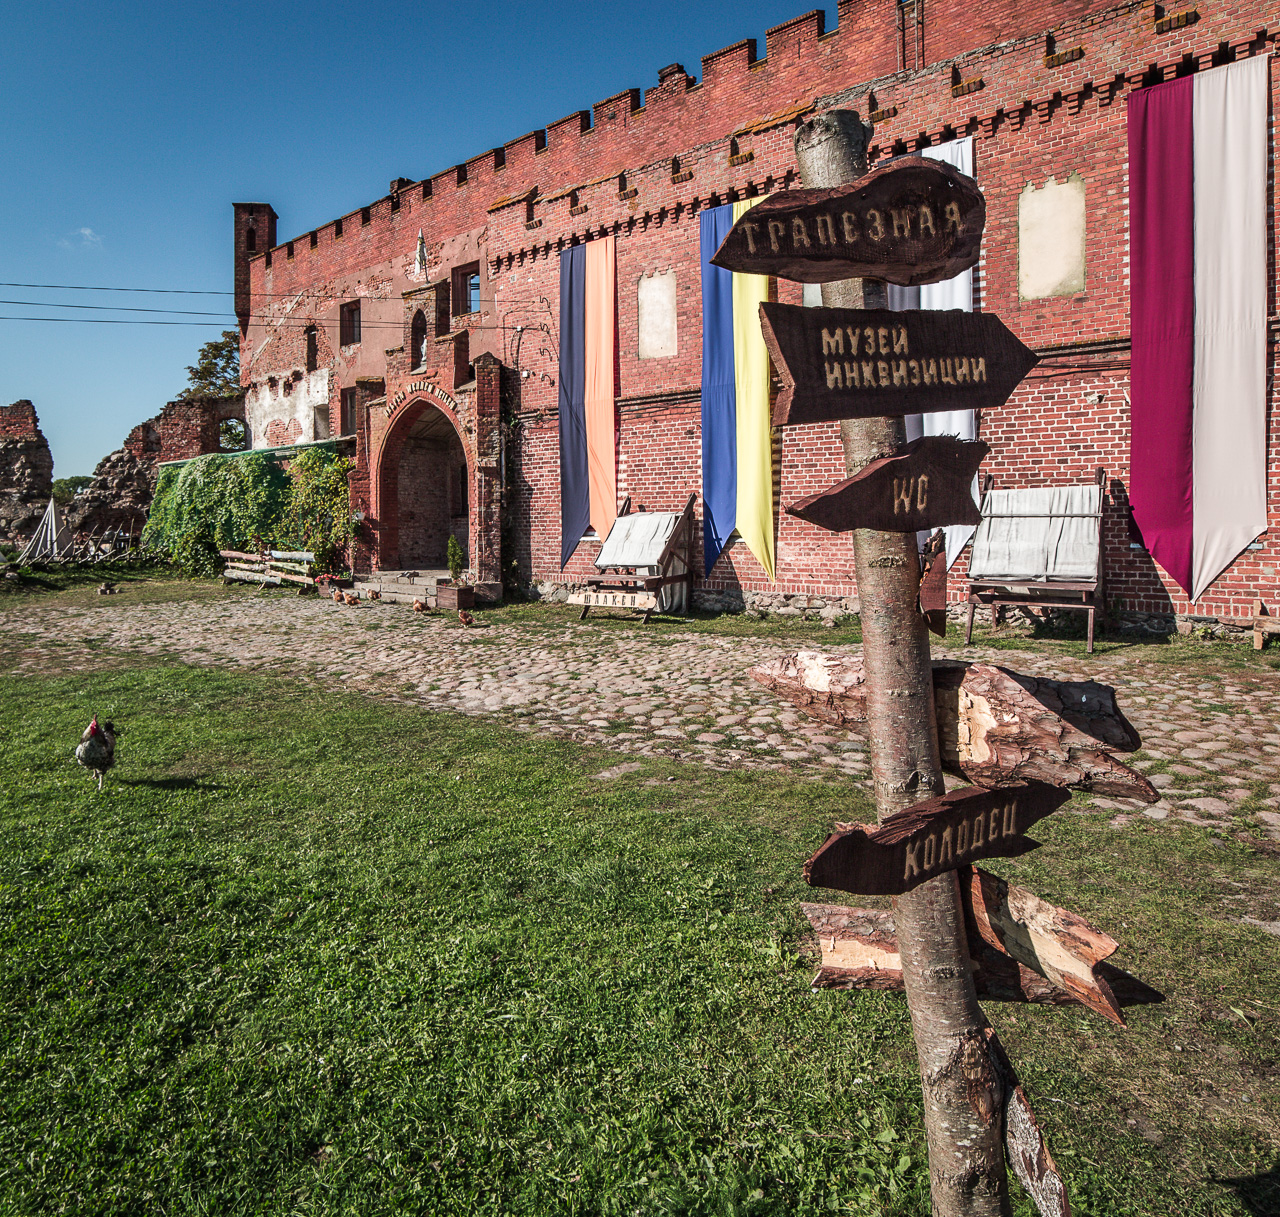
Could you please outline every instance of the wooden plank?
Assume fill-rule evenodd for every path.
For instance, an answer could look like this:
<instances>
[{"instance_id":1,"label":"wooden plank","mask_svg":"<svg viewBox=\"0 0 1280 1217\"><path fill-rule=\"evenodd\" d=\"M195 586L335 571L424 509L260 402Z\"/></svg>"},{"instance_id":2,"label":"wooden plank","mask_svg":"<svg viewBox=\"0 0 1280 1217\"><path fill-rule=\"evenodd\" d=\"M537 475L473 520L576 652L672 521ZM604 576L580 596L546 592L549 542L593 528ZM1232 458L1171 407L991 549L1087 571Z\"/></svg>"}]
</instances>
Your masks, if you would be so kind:
<instances>
[{"instance_id":1,"label":"wooden plank","mask_svg":"<svg viewBox=\"0 0 1280 1217\"><path fill-rule=\"evenodd\" d=\"M279 580L310 586L315 585L315 580L311 577L283 572L274 570L270 572Z\"/></svg>"},{"instance_id":2,"label":"wooden plank","mask_svg":"<svg viewBox=\"0 0 1280 1217\"><path fill-rule=\"evenodd\" d=\"M233 551L218 551L221 557L229 559L236 559L250 562L261 563L264 559L262 554L250 554Z\"/></svg>"},{"instance_id":3,"label":"wooden plank","mask_svg":"<svg viewBox=\"0 0 1280 1217\"><path fill-rule=\"evenodd\" d=\"M767 302L759 304L763 335L781 383L773 411L773 423L779 426L950 410L993 408L1003 404L1039 359L994 314L914 310L901 311L806 307Z\"/></svg>"},{"instance_id":4,"label":"wooden plank","mask_svg":"<svg viewBox=\"0 0 1280 1217\"><path fill-rule=\"evenodd\" d=\"M963 441L954 437L928 436L913 441L891 455L871 462L855 475L787 506L786 512L831 531L849 531L857 527L896 532L913 532L951 525L980 523L982 513L972 497L972 483L980 464L991 449L982 441Z\"/></svg>"},{"instance_id":5,"label":"wooden plank","mask_svg":"<svg viewBox=\"0 0 1280 1217\"><path fill-rule=\"evenodd\" d=\"M1049 1151L1029 1101L993 1029L987 1027L986 1032L989 1052L997 1073L1004 1082L1004 1108L1006 1152L1009 1164L1032 1199L1041 1217L1072 1217L1065 1183Z\"/></svg>"},{"instance_id":6,"label":"wooden plank","mask_svg":"<svg viewBox=\"0 0 1280 1217\"><path fill-rule=\"evenodd\" d=\"M629 608L645 610L653 610L657 608L657 596L651 593L618 591L589 591L570 594L566 603L572 605Z\"/></svg>"},{"instance_id":7,"label":"wooden plank","mask_svg":"<svg viewBox=\"0 0 1280 1217\"><path fill-rule=\"evenodd\" d=\"M279 551L274 549L270 551L270 556L274 559L278 559L295 562L314 563L315 559L314 553L307 551Z\"/></svg>"},{"instance_id":8,"label":"wooden plank","mask_svg":"<svg viewBox=\"0 0 1280 1217\"><path fill-rule=\"evenodd\" d=\"M738 272L776 276L805 283L823 283L850 278L871 277L902 285L933 283L948 279L977 264L986 213L985 200L974 179L942 162L915 156L900 158L848 184L830 188L789 189L767 197L739 218L711 260L714 265Z\"/></svg>"},{"instance_id":9,"label":"wooden plank","mask_svg":"<svg viewBox=\"0 0 1280 1217\"><path fill-rule=\"evenodd\" d=\"M250 564L238 562L229 562L226 569L259 573L263 574L268 573L265 564Z\"/></svg>"},{"instance_id":10,"label":"wooden plank","mask_svg":"<svg viewBox=\"0 0 1280 1217\"><path fill-rule=\"evenodd\" d=\"M1031 825L1053 812L1070 798L1070 793L1043 783L1032 783L993 791L974 787L932 798L896 814L874 829L861 825L850 825L835 833L804 864L804 878L811 885L867 895L900 895L939 874L989 857L1018 857L1039 845L1023 835Z\"/></svg>"},{"instance_id":11,"label":"wooden plank","mask_svg":"<svg viewBox=\"0 0 1280 1217\"><path fill-rule=\"evenodd\" d=\"M1118 949L1118 943L1079 916L1040 899L1032 893L975 867L961 880L965 890L965 909L973 931L983 942L1040 975L1084 1005L1121 1026L1125 1025L1118 1003L1106 983L1095 975L1095 966Z\"/></svg>"},{"instance_id":12,"label":"wooden plank","mask_svg":"<svg viewBox=\"0 0 1280 1217\"><path fill-rule=\"evenodd\" d=\"M1136 750L1141 743L1138 733L1118 709L1113 688L1092 681L1068 682L1023 676L996 665L933 660L935 715L943 768L978 785L994 787L1031 780L1113 796L1156 802L1160 795L1147 779L1111 754ZM848 729L862 730L867 719L865 672L861 657L801 651L749 668L749 675L819 720Z\"/></svg>"},{"instance_id":13,"label":"wooden plank","mask_svg":"<svg viewBox=\"0 0 1280 1217\"><path fill-rule=\"evenodd\" d=\"M279 586L281 580L270 576L255 574L237 570L228 569L222 573L222 579L230 581L241 581L269 586Z\"/></svg>"},{"instance_id":14,"label":"wooden plank","mask_svg":"<svg viewBox=\"0 0 1280 1217\"><path fill-rule=\"evenodd\" d=\"M801 912L810 921L821 952L821 965L811 984L814 988L853 989L905 992L893 911L802 903ZM1070 991L990 945L978 934L971 906L975 885L967 880L968 868L961 871L961 890L974 984L979 997L985 1000L1076 1007L1084 1004ZM1104 961L1092 964L1092 974L1113 996L1118 1007L1163 1002L1164 996L1128 973ZM1059 909L1067 918L1074 916Z\"/></svg>"},{"instance_id":15,"label":"wooden plank","mask_svg":"<svg viewBox=\"0 0 1280 1217\"><path fill-rule=\"evenodd\" d=\"M289 570L299 573L309 573L312 568L311 563L286 561L273 558L269 560L268 565L274 569L282 569Z\"/></svg>"}]
</instances>

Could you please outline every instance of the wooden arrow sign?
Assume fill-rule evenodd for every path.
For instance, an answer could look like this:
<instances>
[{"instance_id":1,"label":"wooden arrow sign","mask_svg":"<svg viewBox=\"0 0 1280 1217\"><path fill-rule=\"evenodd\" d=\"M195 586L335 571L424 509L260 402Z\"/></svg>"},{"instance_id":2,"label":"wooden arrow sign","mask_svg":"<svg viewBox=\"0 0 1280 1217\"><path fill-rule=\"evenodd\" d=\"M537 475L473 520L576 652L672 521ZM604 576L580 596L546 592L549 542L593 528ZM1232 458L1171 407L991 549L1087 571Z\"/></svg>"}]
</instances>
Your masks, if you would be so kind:
<instances>
[{"instance_id":1,"label":"wooden arrow sign","mask_svg":"<svg viewBox=\"0 0 1280 1217\"><path fill-rule=\"evenodd\" d=\"M727 270L776 276L805 283L822 283L857 277L871 277L902 285L928 284L948 279L977 264L985 217L985 200L975 181L945 163L918 157L898 159L846 185L825 189L797 189L774 193L739 218L710 261Z\"/></svg>"},{"instance_id":2,"label":"wooden arrow sign","mask_svg":"<svg viewBox=\"0 0 1280 1217\"><path fill-rule=\"evenodd\" d=\"M760 305L763 336L782 383L773 412L773 424L782 426L836 420L1001 406L1039 359L994 314L912 310L903 311L812 308L765 302Z\"/></svg>"},{"instance_id":3,"label":"wooden arrow sign","mask_svg":"<svg viewBox=\"0 0 1280 1217\"><path fill-rule=\"evenodd\" d=\"M1070 798L1070 793L1039 782L996 790L968 788L931 799L890 817L878 828L855 825L832 835L804 865L804 876L808 884L866 895L897 895L910 890L936 875L988 857L1015 857L1039 846L1023 835L1032 824L1052 813Z\"/></svg>"},{"instance_id":4,"label":"wooden arrow sign","mask_svg":"<svg viewBox=\"0 0 1280 1217\"><path fill-rule=\"evenodd\" d=\"M835 532L861 528L898 532L912 532L955 524L979 524L981 511L972 496L972 481L990 446L980 441L963 441L953 437L925 436L906 445L890 456L873 461L852 477L786 507L788 513Z\"/></svg>"}]
</instances>

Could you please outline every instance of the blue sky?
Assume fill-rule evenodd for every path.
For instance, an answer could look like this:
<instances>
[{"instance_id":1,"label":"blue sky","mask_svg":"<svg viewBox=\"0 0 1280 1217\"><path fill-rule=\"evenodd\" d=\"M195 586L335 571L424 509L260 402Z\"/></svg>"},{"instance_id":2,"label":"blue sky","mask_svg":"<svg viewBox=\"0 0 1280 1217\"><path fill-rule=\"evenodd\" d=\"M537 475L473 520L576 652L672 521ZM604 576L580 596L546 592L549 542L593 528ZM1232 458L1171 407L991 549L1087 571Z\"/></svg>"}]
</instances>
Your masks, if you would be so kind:
<instances>
[{"instance_id":1,"label":"blue sky","mask_svg":"<svg viewBox=\"0 0 1280 1217\"><path fill-rule=\"evenodd\" d=\"M232 202L268 201L280 215L279 240L288 239L384 194L391 177L423 178L628 87L651 87L661 66L678 61L700 78L700 56L752 36L763 56L765 29L813 7L826 8L828 29L836 25L835 3L808 7L802 0L489 1L472 3L316 2L58 3L7 6L0 52L0 158L5 180L0 192L0 281L27 284L230 291ZM235 320L161 315L157 319L209 322L209 328L0 320L0 405L30 397L53 450L56 477L83 474L182 389L199 346ZM67 304L229 311L231 297L68 291L0 286L0 316L147 319L155 314L68 309Z\"/></svg>"}]
</instances>

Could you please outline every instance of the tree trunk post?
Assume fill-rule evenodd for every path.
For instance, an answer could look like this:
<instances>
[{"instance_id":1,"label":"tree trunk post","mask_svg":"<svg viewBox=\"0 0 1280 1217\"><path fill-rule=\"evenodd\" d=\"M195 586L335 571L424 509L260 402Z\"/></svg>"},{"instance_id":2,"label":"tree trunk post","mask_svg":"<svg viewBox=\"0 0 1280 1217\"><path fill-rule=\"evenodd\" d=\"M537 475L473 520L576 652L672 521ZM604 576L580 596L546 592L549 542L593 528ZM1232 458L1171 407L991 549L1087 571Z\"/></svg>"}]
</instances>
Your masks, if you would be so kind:
<instances>
[{"instance_id":1,"label":"tree trunk post","mask_svg":"<svg viewBox=\"0 0 1280 1217\"><path fill-rule=\"evenodd\" d=\"M972 980L957 876L951 870L894 899L906 993L921 1071L934 1217L1007 1217L1009 1206L1003 1142L1003 1085L988 1051L983 1016ZM918 607L920 569L916 535L856 529L852 532L867 678L867 729L878 821L943 791L927 627ZM835 187L866 174L866 145L870 130L853 110L822 113L800 126L794 139L801 180L806 187ZM842 421L841 432L847 476L852 476L872 460L889 455L905 443L905 423L900 417ZM822 299L827 307L886 307L883 283L855 279L823 284Z\"/></svg>"}]
</instances>

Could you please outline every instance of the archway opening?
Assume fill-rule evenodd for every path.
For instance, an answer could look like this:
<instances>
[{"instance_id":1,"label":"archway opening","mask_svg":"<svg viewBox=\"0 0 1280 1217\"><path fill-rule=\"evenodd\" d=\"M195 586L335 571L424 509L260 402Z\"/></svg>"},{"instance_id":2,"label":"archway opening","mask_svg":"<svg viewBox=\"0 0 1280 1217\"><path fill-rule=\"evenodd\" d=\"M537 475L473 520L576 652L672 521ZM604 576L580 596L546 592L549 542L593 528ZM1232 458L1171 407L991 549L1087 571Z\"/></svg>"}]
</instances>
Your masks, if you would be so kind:
<instances>
[{"instance_id":1,"label":"archway opening","mask_svg":"<svg viewBox=\"0 0 1280 1217\"><path fill-rule=\"evenodd\" d=\"M447 566L448 537L455 536L469 562L468 494L469 476L465 451L453 424L441 410L428 406L410 426L401 445L398 474L399 565L403 569L417 568L443 571Z\"/></svg>"}]
</instances>

